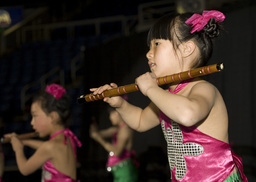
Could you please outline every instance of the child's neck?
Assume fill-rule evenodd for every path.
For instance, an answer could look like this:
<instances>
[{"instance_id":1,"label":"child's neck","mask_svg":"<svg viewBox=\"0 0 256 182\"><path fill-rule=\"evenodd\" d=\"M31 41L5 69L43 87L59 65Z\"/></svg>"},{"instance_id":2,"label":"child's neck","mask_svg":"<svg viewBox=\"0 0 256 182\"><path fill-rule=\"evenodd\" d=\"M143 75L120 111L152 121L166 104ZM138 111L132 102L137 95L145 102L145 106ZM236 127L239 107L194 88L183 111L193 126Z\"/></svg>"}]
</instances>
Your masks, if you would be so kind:
<instances>
[{"instance_id":1,"label":"child's neck","mask_svg":"<svg viewBox=\"0 0 256 182\"><path fill-rule=\"evenodd\" d=\"M52 128L51 135L61 130L65 129L65 127L61 125L57 125Z\"/></svg>"},{"instance_id":2,"label":"child's neck","mask_svg":"<svg viewBox=\"0 0 256 182\"><path fill-rule=\"evenodd\" d=\"M192 78L190 79L181 81L181 82L175 84L170 86L169 89L171 90L168 90L172 92L170 93L177 93L186 87L186 85L190 83L193 79Z\"/></svg>"}]
</instances>

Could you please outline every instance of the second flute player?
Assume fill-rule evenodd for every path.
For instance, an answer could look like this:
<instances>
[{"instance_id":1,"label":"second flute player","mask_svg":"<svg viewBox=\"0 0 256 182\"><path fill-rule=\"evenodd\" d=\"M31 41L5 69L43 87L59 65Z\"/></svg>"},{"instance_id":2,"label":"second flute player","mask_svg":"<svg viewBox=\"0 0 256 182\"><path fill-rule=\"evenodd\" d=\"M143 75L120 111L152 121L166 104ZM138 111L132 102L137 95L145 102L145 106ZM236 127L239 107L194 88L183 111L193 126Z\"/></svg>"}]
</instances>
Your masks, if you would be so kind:
<instances>
[{"instance_id":1,"label":"second flute player","mask_svg":"<svg viewBox=\"0 0 256 182\"><path fill-rule=\"evenodd\" d=\"M29 175L42 168L41 182L78 182L77 177L77 147L81 147L81 143L72 131L67 128L67 122L70 116L71 109L70 106L70 100L65 88L57 84L51 84L46 86L46 88L34 96L31 106L31 116L32 114L31 124L33 128L39 135L39 137L49 137L49 140L33 140L29 139L25 140L20 140L18 136L14 133L6 134L4 138L9 138L13 149L15 153L16 160L19 171L24 175ZM24 146L27 146L36 150L28 159L24 152Z\"/></svg>"},{"instance_id":2,"label":"second flute player","mask_svg":"<svg viewBox=\"0 0 256 182\"><path fill-rule=\"evenodd\" d=\"M150 30L148 36L148 42L150 49L146 55L151 72L143 74L136 79L136 83L142 93L150 99L151 103L144 109L132 105L120 97L107 97L103 99L118 111L126 123L132 128L141 132L146 131L160 124L167 143L167 150L172 182L192 182L205 181L209 182L218 181L241 181L246 182L247 179L243 172L242 159L233 153L229 144L228 133L228 115L225 104L221 95L217 88L210 83L200 78L191 79L178 83L170 84L168 89L166 90L158 86L156 78L162 77L189 70L206 65L211 56L213 48L213 39L219 35L220 30L220 24L225 18L224 14L215 10L210 11L205 11L201 14L194 14L190 13L182 14L169 14L159 19ZM100 94L104 91L117 87L114 83L97 88L90 89L95 95Z\"/></svg>"}]
</instances>

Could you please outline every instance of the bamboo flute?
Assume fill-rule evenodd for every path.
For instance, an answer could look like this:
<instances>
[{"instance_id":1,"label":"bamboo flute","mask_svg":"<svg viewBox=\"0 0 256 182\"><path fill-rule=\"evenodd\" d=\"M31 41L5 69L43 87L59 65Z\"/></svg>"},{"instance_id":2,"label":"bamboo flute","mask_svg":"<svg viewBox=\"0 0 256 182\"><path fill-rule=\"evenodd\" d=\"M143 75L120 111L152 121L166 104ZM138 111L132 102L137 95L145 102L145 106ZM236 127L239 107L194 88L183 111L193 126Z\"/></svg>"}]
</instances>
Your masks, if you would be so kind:
<instances>
[{"instance_id":1,"label":"bamboo flute","mask_svg":"<svg viewBox=\"0 0 256 182\"><path fill-rule=\"evenodd\" d=\"M156 80L158 85L170 84L170 83L183 81L188 79L206 75L217 72L222 71L224 68L223 62L218 64L215 64L197 68L191 70L178 73L172 75L168 75L164 77L160 77ZM80 97L77 98L79 104L86 102L94 101L102 99L106 97L118 96L121 95L139 90L138 86L135 84L131 84L123 86L122 86L108 90L106 90L100 94L96 95L93 94L93 93L85 95L81 95Z\"/></svg>"},{"instance_id":2,"label":"bamboo flute","mask_svg":"<svg viewBox=\"0 0 256 182\"><path fill-rule=\"evenodd\" d=\"M39 135L39 133L35 132L29 132L31 133L26 133L17 135L17 138L21 140L28 139L36 137L40 136ZM10 138L6 138L2 137L0 140L0 141L2 144L5 143L9 143L11 139Z\"/></svg>"}]
</instances>

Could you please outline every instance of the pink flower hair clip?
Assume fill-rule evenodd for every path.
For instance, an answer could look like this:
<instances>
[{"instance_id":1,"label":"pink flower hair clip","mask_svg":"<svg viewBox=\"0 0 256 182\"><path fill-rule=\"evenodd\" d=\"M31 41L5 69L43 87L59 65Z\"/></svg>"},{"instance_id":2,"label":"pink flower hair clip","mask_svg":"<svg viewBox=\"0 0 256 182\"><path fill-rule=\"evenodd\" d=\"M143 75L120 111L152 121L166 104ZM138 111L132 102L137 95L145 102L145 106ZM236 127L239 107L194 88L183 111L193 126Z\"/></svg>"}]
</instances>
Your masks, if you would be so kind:
<instances>
[{"instance_id":1,"label":"pink flower hair clip","mask_svg":"<svg viewBox=\"0 0 256 182\"><path fill-rule=\"evenodd\" d=\"M57 84L49 84L51 85L47 85L45 89L45 93L46 92L54 96L56 100L57 99L60 99L63 95L64 94L66 93L66 90L64 89L65 88Z\"/></svg>"},{"instance_id":2,"label":"pink flower hair clip","mask_svg":"<svg viewBox=\"0 0 256 182\"><path fill-rule=\"evenodd\" d=\"M212 11L203 11L202 15L197 14L195 13L188 19L187 19L185 23L188 25L192 25L193 29L192 28L191 33L194 33L196 31L198 32L202 30L211 18L213 18L217 21L215 22L223 22L225 18L225 15L219 11L215 10L210 10Z\"/></svg>"}]
</instances>

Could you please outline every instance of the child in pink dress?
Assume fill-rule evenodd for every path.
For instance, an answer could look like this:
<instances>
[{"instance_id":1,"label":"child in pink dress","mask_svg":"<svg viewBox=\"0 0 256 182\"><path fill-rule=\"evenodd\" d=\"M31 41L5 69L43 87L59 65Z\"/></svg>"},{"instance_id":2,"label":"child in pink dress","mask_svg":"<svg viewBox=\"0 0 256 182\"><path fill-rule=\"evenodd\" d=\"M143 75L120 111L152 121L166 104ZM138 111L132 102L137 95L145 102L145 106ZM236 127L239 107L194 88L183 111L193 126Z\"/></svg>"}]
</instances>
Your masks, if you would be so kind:
<instances>
[{"instance_id":1,"label":"child in pink dress","mask_svg":"<svg viewBox=\"0 0 256 182\"><path fill-rule=\"evenodd\" d=\"M70 115L70 102L65 89L61 86L57 84L52 84L47 86L45 90L34 98L31 107L31 111L32 117L31 124L36 132L38 132L40 137L50 136L49 141L34 140L30 139L21 141L17 138L15 133L5 135L5 137L10 137L12 146L15 152L17 164L20 171L23 175L28 175L34 172L43 166L42 173L42 182L77 182L76 167L77 163L76 158L76 146L81 146L80 142L77 138L65 125ZM24 154L23 147L25 145L37 150L35 152L28 160Z\"/></svg>"},{"instance_id":2,"label":"child in pink dress","mask_svg":"<svg viewBox=\"0 0 256 182\"><path fill-rule=\"evenodd\" d=\"M147 72L136 79L136 83L140 91L152 101L147 107L143 109L133 105L118 96L114 97L107 97L103 99L118 111L126 123L132 128L138 131L146 131L160 124L167 142L167 150L172 182L211 182L248 181L243 172L242 162L240 158L232 152L229 144L228 133L228 115L225 104L221 95L216 87L202 78L197 78L175 83L169 84L167 89L158 86L156 78L174 74L206 65L211 56L213 48L213 39L219 35L221 26L220 24L225 18L224 14L215 10L210 11L205 11L201 14L194 14L190 13L180 14L169 14L159 19L150 30L148 36L148 42L150 49L146 55L151 72ZM116 88L116 84L112 83L98 88L91 89L95 95L100 94L105 90Z\"/></svg>"},{"instance_id":3,"label":"child in pink dress","mask_svg":"<svg viewBox=\"0 0 256 182\"><path fill-rule=\"evenodd\" d=\"M132 150L133 138L133 130L128 126L124 123L118 112L113 109L111 109L109 117L113 126L106 129L98 130L96 123L91 124L90 132L90 136L97 142L102 145L109 154L107 165L107 170L113 174L113 182L138 182L138 163L135 159L135 151ZM112 138L112 144L106 140L108 138Z\"/></svg>"}]
</instances>

